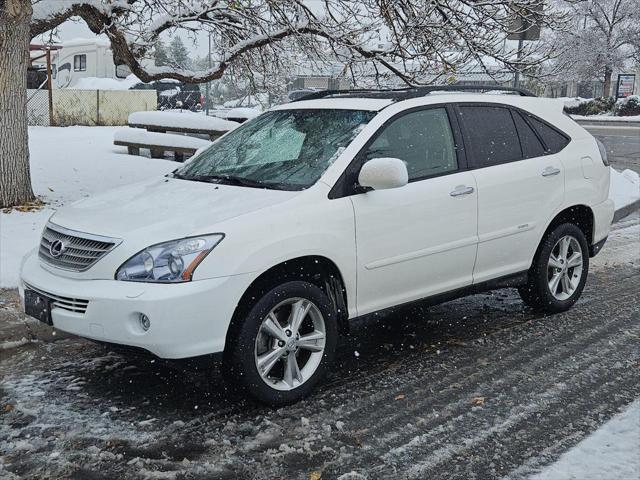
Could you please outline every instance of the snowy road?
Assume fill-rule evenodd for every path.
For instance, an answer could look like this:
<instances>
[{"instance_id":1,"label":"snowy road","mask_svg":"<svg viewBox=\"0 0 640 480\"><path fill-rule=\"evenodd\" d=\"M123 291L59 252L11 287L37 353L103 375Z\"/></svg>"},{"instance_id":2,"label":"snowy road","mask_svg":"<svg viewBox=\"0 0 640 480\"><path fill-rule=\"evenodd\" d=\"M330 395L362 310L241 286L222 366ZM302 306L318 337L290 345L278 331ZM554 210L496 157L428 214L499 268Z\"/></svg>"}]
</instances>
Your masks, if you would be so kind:
<instances>
[{"instance_id":1,"label":"snowy road","mask_svg":"<svg viewBox=\"0 0 640 480\"><path fill-rule=\"evenodd\" d=\"M635 126L589 126L585 127L589 132L605 144L609 158L613 167L619 170L630 169L640 173L640 127L637 123Z\"/></svg>"},{"instance_id":2,"label":"snowy road","mask_svg":"<svg viewBox=\"0 0 640 480\"><path fill-rule=\"evenodd\" d=\"M17 311L15 291L0 292L0 344L8 331L29 330L40 341L0 351L0 478L117 478L184 479L278 478L367 479L394 478L468 479L526 478L557 458L640 396L640 316L638 305L640 254L640 223L637 215L617 225L602 253L594 259L583 299L568 313L542 318L525 309L512 289L475 296L427 309L400 310L390 315L360 321L340 347L337 366L328 382L307 401L275 411L242 401L225 391L216 369L170 369L156 362L121 357L83 340L46 335L37 323L26 323Z\"/></svg>"}]
</instances>

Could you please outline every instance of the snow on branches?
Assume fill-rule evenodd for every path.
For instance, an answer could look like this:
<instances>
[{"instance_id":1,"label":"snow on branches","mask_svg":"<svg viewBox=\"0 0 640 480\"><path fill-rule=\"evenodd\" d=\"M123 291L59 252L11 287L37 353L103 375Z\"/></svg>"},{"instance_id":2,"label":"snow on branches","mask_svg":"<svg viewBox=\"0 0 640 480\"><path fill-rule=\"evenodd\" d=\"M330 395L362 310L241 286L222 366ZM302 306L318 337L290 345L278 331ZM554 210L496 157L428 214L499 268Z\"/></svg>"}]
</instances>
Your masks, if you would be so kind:
<instances>
[{"instance_id":1,"label":"snow on branches","mask_svg":"<svg viewBox=\"0 0 640 480\"><path fill-rule=\"evenodd\" d=\"M515 17L520 16L543 26L554 26L562 21L562 16L549 9L540 9L543 0L326 0L313 3L301 0L33 0L32 37L47 32L72 17L81 17L95 34L104 34L110 39L116 61L128 64L134 74L144 81L168 78L196 83L219 79L227 69L241 64L250 72L264 76L275 70L285 71L302 58L307 62L339 62L352 72L373 71L397 77L406 83L417 83L445 78L471 62L488 71L487 62L508 70L533 70L545 60L547 52L528 45L518 59L512 49L505 48L504 35L512 31ZM151 66L143 59L150 57L155 43L164 32L174 33L181 30L194 35L208 34L211 38L213 62L211 68L195 71L165 66Z\"/></svg>"},{"instance_id":2,"label":"snow on branches","mask_svg":"<svg viewBox=\"0 0 640 480\"><path fill-rule=\"evenodd\" d=\"M610 89L612 71L622 69L640 60L640 23L637 19L638 13L638 0L592 0L588 2L558 2L558 6L566 11L572 22L567 29L552 33L552 37L556 44L562 46L553 62L548 66L555 69L561 79L584 80L599 79L604 81L605 96L612 93Z\"/></svg>"}]
</instances>

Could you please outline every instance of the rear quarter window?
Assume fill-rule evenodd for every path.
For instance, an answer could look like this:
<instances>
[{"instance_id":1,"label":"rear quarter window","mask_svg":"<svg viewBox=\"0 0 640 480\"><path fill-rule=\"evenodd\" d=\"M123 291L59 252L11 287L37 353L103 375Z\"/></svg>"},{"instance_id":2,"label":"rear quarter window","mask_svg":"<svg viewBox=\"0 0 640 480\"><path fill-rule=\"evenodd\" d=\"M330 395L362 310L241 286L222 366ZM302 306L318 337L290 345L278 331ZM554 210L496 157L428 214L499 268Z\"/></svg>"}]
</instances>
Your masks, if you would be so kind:
<instances>
[{"instance_id":1,"label":"rear quarter window","mask_svg":"<svg viewBox=\"0 0 640 480\"><path fill-rule=\"evenodd\" d=\"M558 153L567 146L570 140L563 134L549 125L530 115L527 115L529 121L545 145L545 153L550 154Z\"/></svg>"},{"instance_id":2,"label":"rear quarter window","mask_svg":"<svg viewBox=\"0 0 640 480\"><path fill-rule=\"evenodd\" d=\"M545 148L531 126L526 122L521 113L515 110L512 110L512 114L516 125L520 140L524 158L532 158L542 156L545 154Z\"/></svg>"}]
</instances>

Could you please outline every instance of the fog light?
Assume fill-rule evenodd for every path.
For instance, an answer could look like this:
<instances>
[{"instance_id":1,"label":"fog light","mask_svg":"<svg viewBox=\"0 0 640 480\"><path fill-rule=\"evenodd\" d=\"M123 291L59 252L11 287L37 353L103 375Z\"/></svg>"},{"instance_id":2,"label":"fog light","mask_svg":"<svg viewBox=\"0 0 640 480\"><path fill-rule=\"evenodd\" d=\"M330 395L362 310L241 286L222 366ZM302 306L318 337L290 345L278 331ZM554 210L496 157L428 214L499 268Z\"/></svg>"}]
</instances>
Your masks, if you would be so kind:
<instances>
[{"instance_id":1,"label":"fog light","mask_svg":"<svg viewBox=\"0 0 640 480\"><path fill-rule=\"evenodd\" d=\"M141 313L140 315L139 313L139 318L140 324L143 330L146 331L150 328L150 320L146 315Z\"/></svg>"}]
</instances>

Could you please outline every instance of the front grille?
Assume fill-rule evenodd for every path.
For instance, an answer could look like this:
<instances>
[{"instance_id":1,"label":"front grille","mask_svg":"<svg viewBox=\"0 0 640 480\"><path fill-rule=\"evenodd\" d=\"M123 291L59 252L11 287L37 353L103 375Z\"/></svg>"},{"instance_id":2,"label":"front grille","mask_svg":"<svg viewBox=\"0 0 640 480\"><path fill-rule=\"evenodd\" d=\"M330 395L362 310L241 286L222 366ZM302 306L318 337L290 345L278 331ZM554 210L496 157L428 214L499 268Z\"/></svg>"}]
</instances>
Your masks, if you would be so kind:
<instances>
[{"instance_id":1,"label":"front grille","mask_svg":"<svg viewBox=\"0 0 640 480\"><path fill-rule=\"evenodd\" d=\"M52 301L51 306L52 308L58 308L75 313L84 314L88 308L89 300L66 297L53 294L34 287L28 284L25 284L25 289L32 290L45 297L50 299Z\"/></svg>"},{"instance_id":2,"label":"front grille","mask_svg":"<svg viewBox=\"0 0 640 480\"><path fill-rule=\"evenodd\" d=\"M68 230L50 223L45 228L42 237L39 250L39 258L49 264L59 268L78 272L87 270L116 246L119 241L115 239L87 234ZM57 241L61 241L56 246L61 253L56 257L52 252L52 244ZM57 248L53 248L54 254Z\"/></svg>"}]
</instances>

